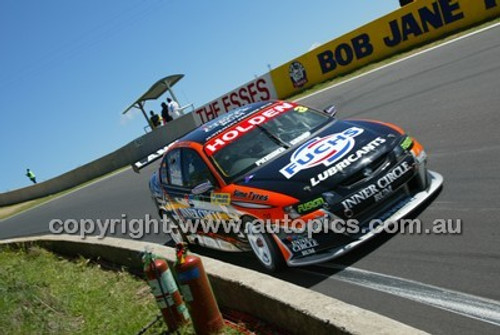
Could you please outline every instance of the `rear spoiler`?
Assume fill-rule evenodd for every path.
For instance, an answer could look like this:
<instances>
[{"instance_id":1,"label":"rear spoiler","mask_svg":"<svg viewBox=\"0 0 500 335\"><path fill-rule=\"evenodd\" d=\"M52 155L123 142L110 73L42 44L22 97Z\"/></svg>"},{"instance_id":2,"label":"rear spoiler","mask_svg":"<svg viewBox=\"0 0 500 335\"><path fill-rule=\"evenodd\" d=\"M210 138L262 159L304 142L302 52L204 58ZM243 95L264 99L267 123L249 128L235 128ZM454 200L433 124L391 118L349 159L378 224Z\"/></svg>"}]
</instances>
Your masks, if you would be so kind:
<instances>
[{"instance_id":1,"label":"rear spoiler","mask_svg":"<svg viewBox=\"0 0 500 335\"><path fill-rule=\"evenodd\" d=\"M146 157L132 164L131 165L134 172L139 173L140 173L140 170L154 162L162 157L171 145L178 141L176 141L172 143L162 148L161 148L155 152L150 154Z\"/></svg>"}]
</instances>

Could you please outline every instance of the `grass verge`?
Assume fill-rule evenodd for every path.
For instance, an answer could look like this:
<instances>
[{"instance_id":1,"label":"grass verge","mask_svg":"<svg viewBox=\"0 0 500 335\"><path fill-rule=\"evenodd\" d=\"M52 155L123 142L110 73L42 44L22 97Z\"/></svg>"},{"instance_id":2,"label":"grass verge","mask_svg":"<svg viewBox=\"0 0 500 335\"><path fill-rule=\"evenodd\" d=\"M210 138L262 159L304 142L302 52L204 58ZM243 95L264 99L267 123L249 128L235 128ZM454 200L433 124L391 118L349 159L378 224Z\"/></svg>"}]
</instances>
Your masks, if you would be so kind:
<instances>
[{"instance_id":1,"label":"grass verge","mask_svg":"<svg viewBox=\"0 0 500 335\"><path fill-rule=\"evenodd\" d=\"M133 277L126 272L105 271L83 259L72 261L60 258L45 250L37 247L25 249L2 249L0 255L0 326L3 334L51 334L55 333L104 334L135 334L158 314L158 310L145 282ZM156 329L158 334L163 329Z\"/></svg>"},{"instance_id":2,"label":"grass verge","mask_svg":"<svg viewBox=\"0 0 500 335\"><path fill-rule=\"evenodd\" d=\"M35 207L55 199L89 185L99 181L114 174L119 173L131 167L129 166L124 167L108 173L104 175L88 181L76 186L66 190L44 197L12 205L0 207L0 220L5 219L20 213L24 211Z\"/></svg>"},{"instance_id":3,"label":"grass verge","mask_svg":"<svg viewBox=\"0 0 500 335\"><path fill-rule=\"evenodd\" d=\"M83 259L72 261L57 256L39 247L32 247L24 249L14 249L0 246L0 329L3 334L136 334L149 323L155 319L159 312L147 284L143 281L125 272L104 270L98 265ZM167 330L162 321L157 323L144 334L161 334ZM191 326L187 326L180 330L180 335L195 334ZM226 335L236 335L241 333L229 328L222 333Z\"/></svg>"}]
</instances>

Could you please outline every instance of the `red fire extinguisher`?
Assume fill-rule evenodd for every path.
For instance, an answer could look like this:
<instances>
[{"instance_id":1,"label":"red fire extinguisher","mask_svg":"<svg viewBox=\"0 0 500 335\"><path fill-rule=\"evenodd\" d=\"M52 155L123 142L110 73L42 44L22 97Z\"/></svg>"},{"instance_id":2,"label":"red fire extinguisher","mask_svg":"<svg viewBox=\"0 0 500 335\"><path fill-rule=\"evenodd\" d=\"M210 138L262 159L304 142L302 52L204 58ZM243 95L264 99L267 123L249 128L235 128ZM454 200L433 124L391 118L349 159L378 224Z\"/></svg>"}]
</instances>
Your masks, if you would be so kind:
<instances>
[{"instance_id":1,"label":"red fire extinguisher","mask_svg":"<svg viewBox=\"0 0 500 335\"><path fill-rule=\"evenodd\" d=\"M190 316L176 283L166 261L153 255L149 252L146 252L143 258L144 264L144 271L146 275L148 283L160 309L164 320L167 325L170 332L174 332L181 326L189 322Z\"/></svg>"},{"instance_id":2,"label":"red fire extinguisher","mask_svg":"<svg viewBox=\"0 0 500 335\"><path fill-rule=\"evenodd\" d=\"M193 255L187 255L187 245L183 243L176 244L177 254L177 261L174 267L180 288L189 310L195 331L197 335L207 335L216 333L222 330L224 326L224 321L220 312L209 282L200 258Z\"/></svg>"}]
</instances>

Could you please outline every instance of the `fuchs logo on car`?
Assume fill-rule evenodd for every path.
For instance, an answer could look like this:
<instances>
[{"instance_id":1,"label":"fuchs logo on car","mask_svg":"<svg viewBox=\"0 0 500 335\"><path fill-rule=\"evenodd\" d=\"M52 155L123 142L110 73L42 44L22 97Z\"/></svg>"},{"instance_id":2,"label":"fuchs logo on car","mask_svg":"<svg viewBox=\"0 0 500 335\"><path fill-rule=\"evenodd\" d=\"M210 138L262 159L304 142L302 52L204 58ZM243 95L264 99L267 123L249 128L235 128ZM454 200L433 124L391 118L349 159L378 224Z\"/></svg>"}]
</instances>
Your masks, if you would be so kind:
<instances>
[{"instance_id":1,"label":"fuchs logo on car","mask_svg":"<svg viewBox=\"0 0 500 335\"><path fill-rule=\"evenodd\" d=\"M373 140L359 149L355 152L346 156L346 158L340 161L326 170L321 172L317 176L310 178L311 186L314 187L318 185L339 172L343 171L351 165L351 164L356 162L364 156L370 153L375 151L382 145L387 142L384 138L378 137Z\"/></svg>"},{"instance_id":2,"label":"fuchs logo on car","mask_svg":"<svg viewBox=\"0 0 500 335\"><path fill-rule=\"evenodd\" d=\"M293 61L289 66L289 75L291 80L294 87L295 88L300 88L304 86L308 81L306 72L304 66L299 62L297 61Z\"/></svg>"},{"instance_id":3,"label":"fuchs logo on car","mask_svg":"<svg viewBox=\"0 0 500 335\"><path fill-rule=\"evenodd\" d=\"M362 133L363 129L355 127L352 127L340 133L329 135L319 139L319 137L312 139L301 146L292 154L290 163L281 169L280 171L288 180L296 174L302 170L314 167L322 164L328 167L343 157L352 150L355 144L354 138Z\"/></svg>"}]
</instances>

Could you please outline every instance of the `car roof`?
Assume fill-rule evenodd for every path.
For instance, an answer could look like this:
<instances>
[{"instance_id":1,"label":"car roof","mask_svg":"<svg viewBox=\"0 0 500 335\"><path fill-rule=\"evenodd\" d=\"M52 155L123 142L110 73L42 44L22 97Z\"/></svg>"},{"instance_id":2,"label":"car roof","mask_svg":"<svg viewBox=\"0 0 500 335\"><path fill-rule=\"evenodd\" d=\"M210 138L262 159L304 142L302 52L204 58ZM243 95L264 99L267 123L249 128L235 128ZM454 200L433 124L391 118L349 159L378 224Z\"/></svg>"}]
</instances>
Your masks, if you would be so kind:
<instances>
[{"instance_id":1,"label":"car roof","mask_svg":"<svg viewBox=\"0 0 500 335\"><path fill-rule=\"evenodd\" d=\"M196 142L203 145L211 138L234 125L240 122L263 108L271 105L277 101L266 101L264 102L257 102L236 108L202 125L179 139L180 142L185 141Z\"/></svg>"}]
</instances>

